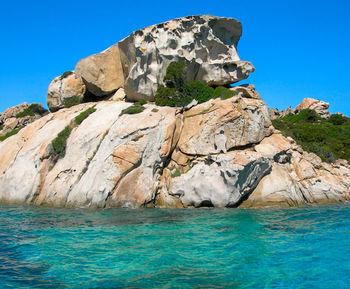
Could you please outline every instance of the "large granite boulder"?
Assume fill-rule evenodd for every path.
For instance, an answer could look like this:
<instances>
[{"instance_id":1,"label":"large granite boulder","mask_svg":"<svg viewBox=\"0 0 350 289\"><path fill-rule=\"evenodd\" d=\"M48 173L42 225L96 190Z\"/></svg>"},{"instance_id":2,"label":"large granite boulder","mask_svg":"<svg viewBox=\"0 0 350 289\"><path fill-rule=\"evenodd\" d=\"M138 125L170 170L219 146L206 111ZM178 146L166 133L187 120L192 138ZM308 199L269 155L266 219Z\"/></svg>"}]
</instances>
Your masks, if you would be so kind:
<instances>
[{"instance_id":1,"label":"large granite boulder","mask_svg":"<svg viewBox=\"0 0 350 289\"><path fill-rule=\"evenodd\" d=\"M183 129L178 144L180 151L186 154L193 155L205 155L226 152L235 148L254 144L259 142L266 136L271 134L271 123L266 105L262 100L249 98L244 98L237 96L225 100L217 99L206 102L196 106L184 113Z\"/></svg>"},{"instance_id":2,"label":"large granite boulder","mask_svg":"<svg viewBox=\"0 0 350 289\"><path fill-rule=\"evenodd\" d=\"M116 90L124 85L125 79L120 59L120 55L118 43L110 47L104 51L100 53L87 57L79 61L76 66L75 71L76 75L82 78L88 89L93 95L98 96L102 96L107 95L112 93Z\"/></svg>"},{"instance_id":3,"label":"large granite boulder","mask_svg":"<svg viewBox=\"0 0 350 289\"><path fill-rule=\"evenodd\" d=\"M188 80L198 80L210 85L227 85L247 78L254 68L250 62L241 61L237 52L237 45L242 33L242 25L237 19L204 15L202 16L190 16L176 19L163 23L151 26L134 32L129 36L102 52L85 58L78 63L75 70L77 75L82 77L89 91L97 96L109 95L123 85L128 98L134 100L144 99L152 101L158 86L162 82L168 65L174 61L185 61L189 63L188 72Z\"/></svg>"},{"instance_id":4,"label":"large granite boulder","mask_svg":"<svg viewBox=\"0 0 350 289\"><path fill-rule=\"evenodd\" d=\"M65 107L66 103L69 101L74 101L74 103L80 103L83 99L86 91L86 87L81 77L77 76L74 72L65 72L65 73L57 77L50 83L47 94L47 104L50 110L50 111L54 112Z\"/></svg>"}]
</instances>

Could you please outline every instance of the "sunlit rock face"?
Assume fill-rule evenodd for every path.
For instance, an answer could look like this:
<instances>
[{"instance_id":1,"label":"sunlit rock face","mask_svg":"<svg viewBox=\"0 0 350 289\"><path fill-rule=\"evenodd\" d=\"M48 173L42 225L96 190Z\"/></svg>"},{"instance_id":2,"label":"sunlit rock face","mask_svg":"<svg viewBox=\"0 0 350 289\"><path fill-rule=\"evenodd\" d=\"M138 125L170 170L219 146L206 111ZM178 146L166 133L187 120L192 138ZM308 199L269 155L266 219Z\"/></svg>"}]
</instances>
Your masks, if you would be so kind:
<instances>
[{"instance_id":1,"label":"sunlit rock face","mask_svg":"<svg viewBox=\"0 0 350 289\"><path fill-rule=\"evenodd\" d=\"M313 203L329 203L350 201L350 162L341 159L331 164L325 163L315 154L305 152L290 138L286 138L271 126L265 103L261 100L251 97L254 91L250 90L249 97L235 96L226 100L216 99L197 105L184 112L176 108L145 104L142 112L135 114L121 114L133 104L121 101L102 101L97 103L84 103L48 114L27 125L16 134L0 142L0 204L23 204L53 206L102 208L107 207L201 207L205 206L224 207L292 206ZM58 158L52 152L52 142L68 125L72 129L66 141L64 156ZM93 107L95 111L80 123L76 124L76 117ZM12 115L17 109L8 109L6 114Z\"/></svg>"},{"instance_id":2,"label":"sunlit rock face","mask_svg":"<svg viewBox=\"0 0 350 289\"><path fill-rule=\"evenodd\" d=\"M188 72L188 80L198 80L210 85L224 85L237 82L248 77L250 72L254 72L254 68L250 62L241 61L237 52L237 45L242 33L242 24L235 19L206 15L202 16L192 16L176 19L149 27L133 32L130 36L119 42L124 70L126 75L125 89L128 97L132 99L138 99L143 98L152 100L158 86L162 81L169 63L175 61L188 61L190 65Z\"/></svg>"},{"instance_id":3,"label":"sunlit rock face","mask_svg":"<svg viewBox=\"0 0 350 289\"><path fill-rule=\"evenodd\" d=\"M50 110L50 111L54 112L65 107L66 102L73 98L78 99L75 101L81 102L83 98L86 91L86 87L81 77L77 76L74 72L69 72L57 77L50 83L47 94L47 104Z\"/></svg>"},{"instance_id":4,"label":"sunlit rock face","mask_svg":"<svg viewBox=\"0 0 350 289\"><path fill-rule=\"evenodd\" d=\"M309 109L313 110L323 118L329 118L331 115L332 114L328 111L329 105L330 104L320 100L310 98L306 98L295 108L294 113L298 113L302 110L305 109Z\"/></svg>"},{"instance_id":5,"label":"sunlit rock face","mask_svg":"<svg viewBox=\"0 0 350 289\"><path fill-rule=\"evenodd\" d=\"M144 99L153 101L158 85L162 84L166 69L171 62L178 61L185 61L189 63L187 74L189 80L198 80L210 85L227 85L247 78L254 68L250 62L241 61L237 52L237 45L242 33L242 25L237 19L204 15L200 16L190 16L176 19L135 31L129 36L102 52L83 59L78 63L75 70L77 75L82 77L89 91L98 97L110 94L124 85L126 94L129 99L136 100Z\"/></svg>"}]
</instances>

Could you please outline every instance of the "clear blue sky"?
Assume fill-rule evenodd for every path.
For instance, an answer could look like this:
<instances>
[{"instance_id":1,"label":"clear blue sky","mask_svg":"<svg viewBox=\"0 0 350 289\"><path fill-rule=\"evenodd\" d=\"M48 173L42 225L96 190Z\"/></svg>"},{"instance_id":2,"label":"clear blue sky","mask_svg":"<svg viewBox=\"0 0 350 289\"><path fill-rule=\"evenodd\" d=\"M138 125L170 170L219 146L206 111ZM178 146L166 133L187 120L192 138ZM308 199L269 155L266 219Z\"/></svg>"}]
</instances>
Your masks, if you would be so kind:
<instances>
[{"instance_id":1,"label":"clear blue sky","mask_svg":"<svg viewBox=\"0 0 350 289\"><path fill-rule=\"evenodd\" d=\"M253 83L269 107L287 108L290 104L294 107L305 97L317 98L331 103L331 112L340 111L350 116L350 84L349 77L350 55L350 23L349 19L350 7L349 1L300 0L288 1L279 0L271 1L252 0L248 1L219 0L213 1L202 0L152 1L120 1L92 0L29 1L1 0L0 19L0 53L1 57L0 76L0 111L24 101L46 103L46 91L51 80L65 71L74 69L76 63L82 58L101 51L138 29L178 17L199 14L208 14L238 18L243 24L243 35L237 49L241 59L252 61L257 70L245 82Z\"/></svg>"}]
</instances>

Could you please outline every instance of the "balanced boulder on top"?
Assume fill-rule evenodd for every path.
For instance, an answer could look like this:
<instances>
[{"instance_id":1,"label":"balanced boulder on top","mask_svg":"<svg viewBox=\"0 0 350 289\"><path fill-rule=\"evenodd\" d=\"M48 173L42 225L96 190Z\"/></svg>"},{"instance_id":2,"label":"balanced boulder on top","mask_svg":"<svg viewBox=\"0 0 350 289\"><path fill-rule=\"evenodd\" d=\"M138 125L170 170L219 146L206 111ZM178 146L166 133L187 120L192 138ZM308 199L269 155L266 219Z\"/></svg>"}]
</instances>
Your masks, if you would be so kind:
<instances>
[{"instance_id":1,"label":"balanced boulder on top","mask_svg":"<svg viewBox=\"0 0 350 289\"><path fill-rule=\"evenodd\" d=\"M227 85L247 78L254 68L250 62L241 61L236 50L238 42L242 33L242 24L234 18L225 18L205 15L203 16L190 16L173 20L133 32L130 36L119 42L120 55L124 73L126 78L124 86L127 97L134 100L143 99L152 101L159 84L162 84L166 69L171 62L178 61L190 62L187 81L197 80L209 85Z\"/></svg>"},{"instance_id":2,"label":"balanced boulder on top","mask_svg":"<svg viewBox=\"0 0 350 289\"><path fill-rule=\"evenodd\" d=\"M228 85L247 78L254 68L250 62L241 61L237 52L237 45L242 33L242 25L237 19L205 15L200 16L190 16L176 19L163 23L151 26L134 32L129 36L102 52L80 60L75 69L75 77L83 80L89 93L97 97L108 96L123 86L128 99L135 100L144 99L152 102L159 84L163 84L163 79L169 64L175 61L183 61L188 63L188 81L197 80L211 86L220 85ZM56 103L54 110L63 106ZM51 89L49 88L50 99L52 100ZM65 91L60 91L61 95L65 95ZM49 106L54 102L50 101L48 104Z\"/></svg>"}]
</instances>

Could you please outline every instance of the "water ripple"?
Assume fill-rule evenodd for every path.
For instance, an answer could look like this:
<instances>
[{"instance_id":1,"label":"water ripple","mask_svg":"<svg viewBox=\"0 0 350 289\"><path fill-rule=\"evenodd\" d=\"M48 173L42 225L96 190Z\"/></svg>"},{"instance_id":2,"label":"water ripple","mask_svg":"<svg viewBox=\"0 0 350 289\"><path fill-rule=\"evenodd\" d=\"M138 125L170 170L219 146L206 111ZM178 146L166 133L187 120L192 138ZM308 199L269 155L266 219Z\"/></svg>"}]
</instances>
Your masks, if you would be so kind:
<instances>
[{"instance_id":1,"label":"water ripple","mask_svg":"<svg viewBox=\"0 0 350 289\"><path fill-rule=\"evenodd\" d=\"M233 209L175 210L147 209L134 210L122 209L95 210L79 209L70 210L64 209L21 207L0 207L0 288L9 288L198 288L346 288L350 286L350 263L348 259L350 251L349 235L350 231L350 205L311 207L284 209L257 209L253 210Z\"/></svg>"}]
</instances>

